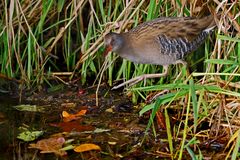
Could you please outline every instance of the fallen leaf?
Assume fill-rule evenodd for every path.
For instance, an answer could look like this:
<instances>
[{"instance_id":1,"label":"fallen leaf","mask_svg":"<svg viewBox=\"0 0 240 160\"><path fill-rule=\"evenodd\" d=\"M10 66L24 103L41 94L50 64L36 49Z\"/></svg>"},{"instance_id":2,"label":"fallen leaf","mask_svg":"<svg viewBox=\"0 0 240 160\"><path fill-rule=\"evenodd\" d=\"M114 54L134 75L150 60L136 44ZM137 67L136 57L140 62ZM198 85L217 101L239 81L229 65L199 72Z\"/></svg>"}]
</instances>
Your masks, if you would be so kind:
<instances>
[{"instance_id":1,"label":"fallen leaf","mask_svg":"<svg viewBox=\"0 0 240 160\"><path fill-rule=\"evenodd\" d=\"M21 132L17 137L17 138L27 142L36 140L39 136L43 135L44 132L42 131L23 131L25 132Z\"/></svg>"},{"instance_id":2,"label":"fallen leaf","mask_svg":"<svg viewBox=\"0 0 240 160\"><path fill-rule=\"evenodd\" d=\"M20 111L24 111L35 112L44 112L44 111L46 107L47 106L42 106L32 105L26 104L23 104L15 106L12 107Z\"/></svg>"},{"instance_id":3,"label":"fallen leaf","mask_svg":"<svg viewBox=\"0 0 240 160\"><path fill-rule=\"evenodd\" d=\"M67 154L67 152L63 150L61 150L64 143L65 143L65 139L62 137L56 137L54 138L44 139L39 141L35 144L29 144L29 148L35 148L41 150L40 154L41 153L54 153L58 155L63 156Z\"/></svg>"},{"instance_id":4,"label":"fallen leaf","mask_svg":"<svg viewBox=\"0 0 240 160\"><path fill-rule=\"evenodd\" d=\"M36 140L39 136L43 135L44 131L38 131L33 128L28 127L30 126L24 125L22 127L21 125L18 129L19 134L18 134L17 138L22 140L25 141L29 142L30 141Z\"/></svg>"},{"instance_id":5,"label":"fallen leaf","mask_svg":"<svg viewBox=\"0 0 240 160\"><path fill-rule=\"evenodd\" d=\"M78 132L91 131L95 129L93 126L87 125L80 125L80 123L76 121L72 121L74 122L63 122L55 124L56 123L51 123L50 125L55 127L59 127L65 132L69 132L74 131Z\"/></svg>"},{"instance_id":6,"label":"fallen leaf","mask_svg":"<svg viewBox=\"0 0 240 160\"><path fill-rule=\"evenodd\" d=\"M83 152L93 150L101 150L101 149L98 145L89 143L90 144L82 144L74 148L74 151L77 152Z\"/></svg>"},{"instance_id":7,"label":"fallen leaf","mask_svg":"<svg viewBox=\"0 0 240 160\"><path fill-rule=\"evenodd\" d=\"M68 108L72 108L76 107L76 103L62 103L61 106Z\"/></svg>"},{"instance_id":8,"label":"fallen leaf","mask_svg":"<svg viewBox=\"0 0 240 160\"><path fill-rule=\"evenodd\" d=\"M79 111L76 115L75 113L76 116L81 116L86 114L87 110L83 110Z\"/></svg>"},{"instance_id":9,"label":"fallen leaf","mask_svg":"<svg viewBox=\"0 0 240 160\"><path fill-rule=\"evenodd\" d=\"M79 112L75 114L71 114L66 111L63 111L62 113L64 123L65 122L70 122L70 121L78 119L82 116L86 114L87 110L80 110Z\"/></svg>"},{"instance_id":10,"label":"fallen leaf","mask_svg":"<svg viewBox=\"0 0 240 160\"><path fill-rule=\"evenodd\" d=\"M64 111L63 110L62 115L64 118L70 117L70 114L68 112Z\"/></svg>"}]
</instances>

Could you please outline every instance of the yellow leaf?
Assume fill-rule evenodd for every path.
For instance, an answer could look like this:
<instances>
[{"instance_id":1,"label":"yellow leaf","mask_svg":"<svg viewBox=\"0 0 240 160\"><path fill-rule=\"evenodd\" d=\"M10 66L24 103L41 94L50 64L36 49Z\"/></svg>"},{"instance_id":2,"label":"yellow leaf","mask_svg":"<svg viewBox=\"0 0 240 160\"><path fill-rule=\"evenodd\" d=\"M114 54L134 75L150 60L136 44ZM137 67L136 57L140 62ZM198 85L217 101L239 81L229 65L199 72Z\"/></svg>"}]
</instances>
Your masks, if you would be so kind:
<instances>
[{"instance_id":1,"label":"yellow leaf","mask_svg":"<svg viewBox=\"0 0 240 160\"><path fill-rule=\"evenodd\" d=\"M70 114L68 112L64 111L62 113L63 118L64 116L65 118L70 116Z\"/></svg>"},{"instance_id":2,"label":"yellow leaf","mask_svg":"<svg viewBox=\"0 0 240 160\"><path fill-rule=\"evenodd\" d=\"M93 150L101 150L100 146L93 144L89 144L91 143L87 144L82 144L74 148L74 151L77 152L83 152Z\"/></svg>"}]
</instances>

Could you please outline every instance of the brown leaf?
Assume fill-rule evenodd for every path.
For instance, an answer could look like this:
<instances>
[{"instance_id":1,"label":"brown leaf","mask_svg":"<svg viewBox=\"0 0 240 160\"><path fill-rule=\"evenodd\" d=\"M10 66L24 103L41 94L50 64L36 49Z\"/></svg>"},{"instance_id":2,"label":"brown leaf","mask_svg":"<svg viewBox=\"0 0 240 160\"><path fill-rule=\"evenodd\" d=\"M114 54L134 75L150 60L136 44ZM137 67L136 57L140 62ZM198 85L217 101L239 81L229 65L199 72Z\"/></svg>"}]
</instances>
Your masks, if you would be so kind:
<instances>
[{"instance_id":1,"label":"brown leaf","mask_svg":"<svg viewBox=\"0 0 240 160\"><path fill-rule=\"evenodd\" d=\"M99 146L95 144L87 143L89 144L82 144L74 148L74 151L77 152L83 152L93 150L101 150L100 146Z\"/></svg>"},{"instance_id":2,"label":"brown leaf","mask_svg":"<svg viewBox=\"0 0 240 160\"><path fill-rule=\"evenodd\" d=\"M53 123L50 124L51 126L63 128L61 129L65 132L67 132L76 131L76 132L91 131L95 129L95 127L88 125L87 127L86 125L84 126L80 125L80 123L76 121L72 121L74 122L62 122L57 124Z\"/></svg>"},{"instance_id":3,"label":"brown leaf","mask_svg":"<svg viewBox=\"0 0 240 160\"><path fill-rule=\"evenodd\" d=\"M41 153L54 153L61 156L67 155L67 152L59 149L63 148L62 147L65 141L66 140L62 137L58 137L54 138L44 139L39 141L35 144L29 144L29 148L35 148L41 150L40 154Z\"/></svg>"}]
</instances>

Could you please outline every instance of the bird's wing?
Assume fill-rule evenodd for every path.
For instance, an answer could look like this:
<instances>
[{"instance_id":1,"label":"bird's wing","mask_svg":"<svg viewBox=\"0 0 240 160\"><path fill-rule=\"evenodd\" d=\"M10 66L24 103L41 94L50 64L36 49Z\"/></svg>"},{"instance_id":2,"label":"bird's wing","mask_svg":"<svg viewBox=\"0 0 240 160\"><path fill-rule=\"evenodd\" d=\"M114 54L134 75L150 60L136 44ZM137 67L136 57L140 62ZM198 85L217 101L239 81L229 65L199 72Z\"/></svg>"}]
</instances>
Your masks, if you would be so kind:
<instances>
[{"instance_id":1,"label":"bird's wing","mask_svg":"<svg viewBox=\"0 0 240 160\"><path fill-rule=\"evenodd\" d=\"M176 56L177 59L182 59L185 54L193 51L197 49L199 45L203 43L209 32L214 25L215 24L212 16L208 16L200 19L188 17L183 17L159 18L152 21L146 22L131 30L132 34L135 34L135 39L150 39L150 38L154 39L155 43L158 43L162 54L170 54Z\"/></svg>"},{"instance_id":2,"label":"bird's wing","mask_svg":"<svg viewBox=\"0 0 240 160\"><path fill-rule=\"evenodd\" d=\"M161 53L166 54L170 54L174 55L177 59L182 59L186 54L195 50L203 43L205 39L208 35L210 30L215 27L214 26L213 16L209 16L201 19L190 19L192 18L187 19L185 18L179 19L179 21L175 23L176 22L169 22L169 28L167 32L163 32L159 33L155 40L159 42L161 50Z\"/></svg>"}]
</instances>

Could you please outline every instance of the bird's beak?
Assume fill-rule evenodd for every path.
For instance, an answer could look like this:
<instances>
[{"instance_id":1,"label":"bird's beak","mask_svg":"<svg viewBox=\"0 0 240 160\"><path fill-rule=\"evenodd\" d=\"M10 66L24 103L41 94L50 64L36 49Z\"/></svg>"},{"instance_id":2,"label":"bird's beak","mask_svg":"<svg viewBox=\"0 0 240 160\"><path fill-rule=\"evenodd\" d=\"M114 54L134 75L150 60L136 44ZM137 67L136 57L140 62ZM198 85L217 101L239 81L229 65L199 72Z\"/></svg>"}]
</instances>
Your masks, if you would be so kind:
<instances>
[{"instance_id":1,"label":"bird's beak","mask_svg":"<svg viewBox=\"0 0 240 160\"><path fill-rule=\"evenodd\" d=\"M105 58L111 50L112 52L112 46L111 45L107 45L105 48L104 53L103 54Z\"/></svg>"}]
</instances>

